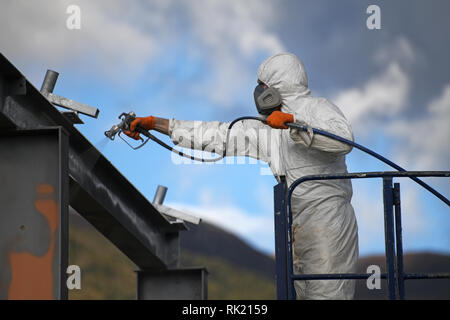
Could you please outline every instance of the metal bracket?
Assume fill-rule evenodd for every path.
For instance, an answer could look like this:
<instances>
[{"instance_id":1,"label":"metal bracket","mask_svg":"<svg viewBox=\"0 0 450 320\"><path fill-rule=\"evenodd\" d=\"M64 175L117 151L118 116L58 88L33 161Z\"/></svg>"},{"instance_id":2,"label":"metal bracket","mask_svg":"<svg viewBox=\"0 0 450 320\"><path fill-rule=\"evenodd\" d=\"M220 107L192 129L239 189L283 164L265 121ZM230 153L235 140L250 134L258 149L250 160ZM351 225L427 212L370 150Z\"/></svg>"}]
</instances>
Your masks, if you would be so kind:
<instances>
[{"instance_id":1,"label":"metal bracket","mask_svg":"<svg viewBox=\"0 0 450 320\"><path fill-rule=\"evenodd\" d=\"M84 114L97 119L99 113L99 109L64 97L53 94L53 92L59 73L52 70L47 70L40 92L53 104L70 110L76 114L67 115L73 123L84 123L78 117L78 113Z\"/></svg>"},{"instance_id":2,"label":"metal bracket","mask_svg":"<svg viewBox=\"0 0 450 320\"><path fill-rule=\"evenodd\" d=\"M179 221L180 222L189 222L197 225L201 222L201 218L197 217L163 205L163 202L167 191L167 187L159 185L156 192L152 203L155 208L161 213L171 218L175 219L175 222Z\"/></svg>"}]
</instances>

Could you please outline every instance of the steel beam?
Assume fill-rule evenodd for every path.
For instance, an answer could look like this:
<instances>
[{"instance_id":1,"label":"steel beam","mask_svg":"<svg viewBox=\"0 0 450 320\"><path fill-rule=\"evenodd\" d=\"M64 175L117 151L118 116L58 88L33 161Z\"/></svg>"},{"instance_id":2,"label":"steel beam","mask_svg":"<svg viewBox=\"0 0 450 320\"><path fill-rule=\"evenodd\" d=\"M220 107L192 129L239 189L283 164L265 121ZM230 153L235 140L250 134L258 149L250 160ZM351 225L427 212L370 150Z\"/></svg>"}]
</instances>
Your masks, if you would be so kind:
<instances>
[{"instance_id":1,"label":"steel beam","mask_svg":"<svg viewBox=\"0 0 450 320\"><path fill-rule=\"evenodd\" d=\"M180 269L156 271L137 271L137 300L143 300L207 300L207 272L205 268L187 268L185 269Z\"/></svg>"},{"instance_id":2,"label":"steel beam","mask_svg":"<svg viewBox=\"0 0 450 320\"><path fill-rule=\"evenodd\" d=\"M177 265L178 250L177 245L178 241L174 237L183 226L179 224L172 224L154 208L150 202L75 128L72 123L61 114L30 82L25 81L26 93L9 90L8 85L11 79L26 78L0 53L0 118L6 123L18 129L33 129L51 126L61 126L66 130L69 136L69 145L70 205L112 242L140 268L151 269L159 269Z\"/></svg>"},{"instance_id":3,"label":"steel beam","mask_svg":"<svg viewBox=\"0 0 450 320\"><path fill-rule=\"evenodd\" d=\"M62 128L18 131L0 131L0 174L1 178L0 207L0 284L0 299L67 299L66 272L68 260L68 136Z\"/></svg>"}]
</instances>

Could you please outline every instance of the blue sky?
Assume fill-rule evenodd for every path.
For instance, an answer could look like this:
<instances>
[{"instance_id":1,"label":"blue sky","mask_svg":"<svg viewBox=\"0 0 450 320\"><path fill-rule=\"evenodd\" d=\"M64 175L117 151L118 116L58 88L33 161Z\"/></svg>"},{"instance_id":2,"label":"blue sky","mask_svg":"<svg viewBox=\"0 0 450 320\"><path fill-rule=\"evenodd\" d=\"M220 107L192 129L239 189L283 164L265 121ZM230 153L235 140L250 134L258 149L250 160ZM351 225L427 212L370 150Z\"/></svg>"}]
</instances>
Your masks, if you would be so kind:
<instances>
[{"instance_id":1,"label":"blue sky","mask_svg":"<svg viewBox=\"0 0 450 320\"><path fill-rule=\"evenodd\" d=\"M98 107L101 111L98 119L83 118L85 124L76 127L151 201L158 183L169 187L165 203L200 216L238 234L254 246L268 253L273 251L273 210L272 189L276 179L260 173L265 164L179 164L168 151L153 143L135 152L121 141L106 142L102 133L115 123L120 112L133 110L140 116L154 115L169 118L210 121L214 120L229 121L241 115L255 115L253 96L257 67L266 57L281 51L293 52L305 63L312 93L326 97L339 106L352 124L356 141L371 148L411 170L449 170L450 151L448 146L450 111L450 44L448 38L450 5L448 1L258 1L176 1L172 0L148 1L26 1L3 1L0 16L0 49L38 89L48 68L61 73L54 93ZM405 251L429 250L450 253L450 214L449 209L412 182L401 179ZM355 181L353 203L358 221L361 256L384 252L381 183L377 181ZM391 170L386 166L356 150L346 158L350 172ZM381 8L381 30L370 30L366 27L367 7L375 3ZM81 30L69 30L66 26L67 6L77 4L81 11ZM430 183L446 195L450 195L449 183L430 178Z\"/></svg>"}]
</instances>

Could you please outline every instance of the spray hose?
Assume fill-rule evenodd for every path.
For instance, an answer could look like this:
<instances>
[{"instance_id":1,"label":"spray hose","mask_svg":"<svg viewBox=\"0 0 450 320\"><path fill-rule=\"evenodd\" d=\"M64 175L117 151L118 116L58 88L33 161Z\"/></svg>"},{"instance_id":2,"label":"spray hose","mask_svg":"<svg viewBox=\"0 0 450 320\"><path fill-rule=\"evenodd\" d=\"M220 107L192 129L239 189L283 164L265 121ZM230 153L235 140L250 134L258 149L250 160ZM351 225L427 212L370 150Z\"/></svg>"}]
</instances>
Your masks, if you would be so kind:
<instances>
[{"instance_id":1,"label":"spray hose","mask_svg":"<svg viewBox=\"0 0 450 320\"><path fill-rule=\"evenodd\" d=\"M330 138L344 143L354 147L374 157L401 172L406 172L407 170L401 167L388 159L373 151L359 144L341 137L325 131L319 129L313 128L313 133L322 135ZM450 207L450 201L444 196L426 183L417 177L411 176L410 179L411 179L423 187L445 203ZM286 125L290 126L289 127L307 131L307 127L297 124L291 123Z\"/></svg>"},{"instance_id":2,"label":"spray hose","mask_svg":"<svg viewBox=\"0 0 450 320\"><path fill-rule=\"evenodd\" d=\"M312 128L313 133L325 136L332 139L336 140L356 148L374 157L397 170L401 172L405 172L408 171L388 159L373 151L357 143L320 129ZM209 159L199 158L187 155L169 146L145 130L140 130L140 132L157 143L173 152L177 153L178 155L186 157L196 161L207 162L215 162L223 159L226 155L226 149L224 148L223 154L217 158ZM409 177L414 181L423 187L445 203L450 207L450 201L444 196L419 178L415 177ZM228 145L229 136L231 129L235 123L244 120L256 120L265 123L265 120L258 117L250 116L243 116L245 117L240 117L232 121L228 127L226 142ZM309 130L306 126L293 123L287 123L288 127L304 131Z\"/></svg>"},{"instance_id":3,"label":"spray hose","mask_svg":"<svg viewBox=\"0 0 450 320\"><path fill-rule=\"evenodd\" d=\"M312 128L313 133L316 134L322 135L331 139L339 141L358 149L374 157L397 170L401 172L406 172L406 170L388 159L373 151L357 143L320 129ZM154 141L163 147L183 157L185 157L195 161L206 162L215 162L223 159L226 155L226 148L224 147L223 154L216 158L208 159L200 158L188 155L168 145L153 135L148 131L137 126L136 130L148 138L140 147L146 143L150 139ZM423 187L449 206L450 206L450 201L444 196L419 178L412 176L409 178L411 179ZM253 116L244 116L236 119L231 122L228 127L225 145L226 146L228 144L230 132L235 123L244 120L254 120L266 123L265 119ZM294 123L285 123L288 127L304 131L312 130L306 126Z\"/></svg>"}]
</instances>

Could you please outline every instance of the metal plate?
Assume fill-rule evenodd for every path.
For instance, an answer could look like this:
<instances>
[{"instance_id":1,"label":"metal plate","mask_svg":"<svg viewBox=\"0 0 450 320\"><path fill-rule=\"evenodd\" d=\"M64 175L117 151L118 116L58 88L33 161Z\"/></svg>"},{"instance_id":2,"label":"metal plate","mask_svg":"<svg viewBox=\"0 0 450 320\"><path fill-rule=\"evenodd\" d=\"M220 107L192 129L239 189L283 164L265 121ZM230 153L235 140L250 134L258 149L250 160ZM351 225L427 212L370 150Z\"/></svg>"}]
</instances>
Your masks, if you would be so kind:
<instances>
[{"instance_id":1,"label":"metal plate","mask_svg":"<svg viewBox=\"0 0 450 320\"><path fill-rule=\"evenodd\" d=\"M68 184L67 162L68 139L61 129L46 129L25 131L0 132L0 174L1 178L0 195L0 283L0 299L67 299L66 277L68 240L67 234Z\"/></svg>"}]
</instances>

